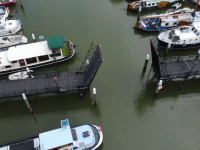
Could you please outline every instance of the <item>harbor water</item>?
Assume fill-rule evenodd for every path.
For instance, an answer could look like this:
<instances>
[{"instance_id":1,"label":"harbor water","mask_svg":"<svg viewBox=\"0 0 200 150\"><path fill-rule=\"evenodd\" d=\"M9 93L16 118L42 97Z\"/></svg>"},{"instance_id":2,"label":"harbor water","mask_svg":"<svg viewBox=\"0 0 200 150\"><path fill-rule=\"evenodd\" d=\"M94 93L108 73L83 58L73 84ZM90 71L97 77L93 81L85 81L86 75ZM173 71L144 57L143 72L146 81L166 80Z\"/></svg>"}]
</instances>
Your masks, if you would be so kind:
<instances>
[{"instance_id":1,"label":"harbor water","mask_svg":"<svg viewBox=\"0 0 200 150\"><path fill-rule=\"evenodd\" d=\"M4 144L37 135L42 132L52 130L60 127L60 121L68 118L71 126L82 124L94 124L101 125L104 136L104 140L99 150L123 150L127 149L140 150L196 150L200 149L200 79L194 78L185 82L182 88L182 81L168 81L163 84L163 88L155 98L153 95L157 84L153 82L147 78L151 62L150 43L149 39L157 37L158 32L143 32L132 28L137 20L137 13L125 10L127 6L131 1L127 0L39 0L21 0L25 9L20 8L20 1L15 5L10 6L11 14L16 18L20 19L22 23L22 33L29 38L29 43L33 42L31 34L34 33L37 42L40 35L46 37L51 36L62 35L77 45L75 56L67 62L57 64L58 69L73 68L78 68L82 63L91 43L100 44L104 60L91 85L91 95L87 92L82 100L77 92L61 94L62 103L60 103L58 95L54 94L48 94L35 96L31 97L33 112L29 112L22 98L12 98L0 100L0 144ZM141 13L141 18L146 15L158 14L173 10L172 8L165 8ZM93 86L97 89L97 107L93 108L91 96ZM147 54L150 54L150 60L145 74L142 74L143 65ZM33 70L36 72L51 71L56 69L55 65ZM198 49L191 49L183 50L182 55L193 55L197 53ZM179 54L180 50L171 50L167 56L174 56ZM195 7L193 3L186 0L182 6ZM159 49L160 55L164 54L165 49Z\"/></svg>"}]
</instances>

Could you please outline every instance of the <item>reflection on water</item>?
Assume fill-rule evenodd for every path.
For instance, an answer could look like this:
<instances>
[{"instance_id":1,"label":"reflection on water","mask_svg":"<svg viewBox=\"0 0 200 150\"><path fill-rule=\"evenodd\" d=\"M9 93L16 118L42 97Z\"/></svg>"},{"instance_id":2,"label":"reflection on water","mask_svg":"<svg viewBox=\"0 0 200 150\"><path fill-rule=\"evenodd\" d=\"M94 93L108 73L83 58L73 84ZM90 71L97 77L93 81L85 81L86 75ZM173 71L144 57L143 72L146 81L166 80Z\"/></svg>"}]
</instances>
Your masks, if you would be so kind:
<instances>
[{"instance_id":1,"label":"reflection on water","mask_svg":"<svg viewBox=\"0 0 200 150\"><path fill-rule=\"evenodd\" d=\"M111 3L116 4L122 3L124 0L110 0Z\"/></svg>"}]
</instances>

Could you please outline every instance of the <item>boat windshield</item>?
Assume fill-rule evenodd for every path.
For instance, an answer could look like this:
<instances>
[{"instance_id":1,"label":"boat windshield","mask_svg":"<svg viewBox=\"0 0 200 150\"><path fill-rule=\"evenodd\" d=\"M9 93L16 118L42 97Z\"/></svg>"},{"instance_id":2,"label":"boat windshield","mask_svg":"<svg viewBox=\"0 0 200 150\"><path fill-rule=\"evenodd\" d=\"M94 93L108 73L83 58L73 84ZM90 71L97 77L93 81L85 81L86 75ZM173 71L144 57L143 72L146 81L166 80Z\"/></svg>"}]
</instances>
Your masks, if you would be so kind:
<instances>
[{"instance_id":1,"label":"boat windshield","mask_svg":"<svg viewBox=\"0 0 200 150\"><path fill-rule=\"evenodd\" d=\"M196 35L199 36L200 34L198 31Z\"/></svg>"},{"instance_id":2,"label":"boat windshield","mask_svg":"<svg viewBox=\"0 0 200 150\"><path fill-rule=\"evenodd\" d=\"M195 29L194 32L195 33L198 31Z\"/></svg>"},{"instance_id":3,"label":"boat windshield","mask_svg":"<svg viewBox=\"0 0 200 150\"><path fill-rule=\"evenodd\" d=\"M195 28L193 26L191 30L194 31Z\"/></svg>"}]
</instances>

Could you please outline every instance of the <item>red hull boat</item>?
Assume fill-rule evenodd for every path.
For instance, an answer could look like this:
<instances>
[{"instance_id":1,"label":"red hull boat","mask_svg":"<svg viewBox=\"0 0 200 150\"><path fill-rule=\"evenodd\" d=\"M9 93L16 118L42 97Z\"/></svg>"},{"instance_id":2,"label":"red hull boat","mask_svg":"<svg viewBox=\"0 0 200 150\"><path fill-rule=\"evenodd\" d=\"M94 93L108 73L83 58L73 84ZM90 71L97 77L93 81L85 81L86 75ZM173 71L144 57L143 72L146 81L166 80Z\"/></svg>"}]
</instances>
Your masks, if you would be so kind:
<instances>
[{"instance_id":1,"label":"red hull boat","mask_svg":"<svg viewBox=\"0 0 200 150\"><path fill-rule=\"evenodd\" d=\"M6 6L11 5L16 3L16 0L0 0L0 6Z\"/></svg>"}]
</instances>

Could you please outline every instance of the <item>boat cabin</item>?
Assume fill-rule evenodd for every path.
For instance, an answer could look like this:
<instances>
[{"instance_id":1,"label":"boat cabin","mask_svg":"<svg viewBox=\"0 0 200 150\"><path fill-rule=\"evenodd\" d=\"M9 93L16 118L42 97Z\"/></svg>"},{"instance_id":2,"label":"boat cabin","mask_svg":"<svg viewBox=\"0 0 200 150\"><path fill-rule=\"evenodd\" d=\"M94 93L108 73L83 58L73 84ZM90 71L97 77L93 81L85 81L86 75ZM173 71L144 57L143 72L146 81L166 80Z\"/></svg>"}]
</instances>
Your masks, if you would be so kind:
<instances>
[{"instance_id":1,"label":"boat cabin","mask_svg":"<svg viewBox=\"0 0 200 150\"><path fill-rule=\"evenodd\" d=\"M159 2L153 1L144 1L144 3L143 1L141 5L144 7L149 7L158 6Z\"/></svg>"}]
</instances>

